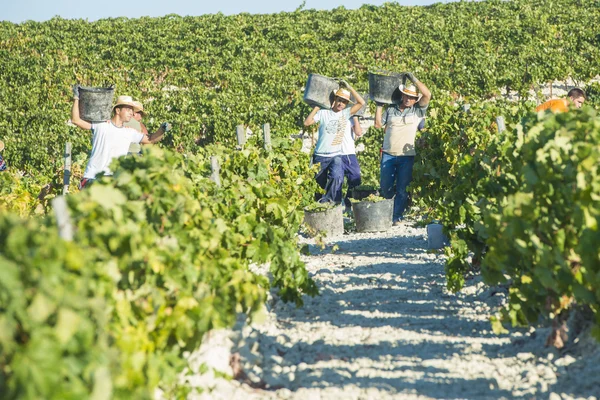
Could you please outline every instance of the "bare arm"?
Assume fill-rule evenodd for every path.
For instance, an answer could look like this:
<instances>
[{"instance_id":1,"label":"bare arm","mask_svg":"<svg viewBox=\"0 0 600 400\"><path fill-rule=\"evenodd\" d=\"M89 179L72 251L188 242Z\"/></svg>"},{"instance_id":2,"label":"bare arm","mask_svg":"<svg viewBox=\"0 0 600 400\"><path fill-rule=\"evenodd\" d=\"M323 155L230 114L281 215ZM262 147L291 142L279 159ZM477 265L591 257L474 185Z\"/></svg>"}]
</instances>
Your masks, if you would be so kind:
<instances>
[{"instance_id":1,"label":"bare arm","mask_svg":"<svg viewBox=\"0 0 600 400\"><path fill-rule=\"evenodd\" d=\"M140 143L143 144L152 144L156 143L161 140L166 132L165 133L165 129L161 124L161 127L154 133L153 134L149 134L147 129L146 129L145 125L141 124L142 126L142 133L145 135Z\"/></svg>"},{"instance_id":2,"label":"bare arm","mask_svg":"<svg viewBox=\"0 0 600 400\"><path fill-rule=\"evenodd\" d=\"M304 126L308 126L312 125L316 122L314 119L314 117L316 114L320 109L320 107L316 106L315 106L311 112L306 118L304 121Z\"/></svg>"},{"instance_id":3,"label":"bare arm","mask_svg":"<svg viewBox=\"0 0 600 400\"><path fill-rule=\"evenodd\" d=\"M428 105L431 99L431 93L429 89L420 81L417 79L415 79L414 83L417 88L422 95L421 98L418 103L421 107L424 107Z\"/></svg>"},{"instance_id":4,"label":"bare arm","mask_svg":"<svg viewBox=\"0 0 600 400\"><path fill-rule=\"evenodd\" d=\"M363 131L361 126L359 122L359 118L357 117L353 117L353 121L354 123L353 125L354 131L356 138L360 138L363 134Z\"/></svg>"},{"instance_id":5,"label":"bare arm","mask_svg":"<svg viewBox=\"0 0 600 400\"><path fill-rule=\"evenodd\" d=\"M350 114L353 115L357 113L364 105L365 104L365 100L358 94L354 88L349 85L347 85L348 90L349 90L356 100L356 104L353 105L350 110Z\"/></svg>"},{"instance_id":6,"label":"bare arm","mask_svg":"<svg viewBox=\"0 0 600 400\"><path fill-rule=\"evenodd\" d=\"M86 130L90 130L92 126L91 123L88 122L80 118L79 107L79 100L78 98L74 98L71 114L71 120L73 124L81 128Z\"/></svg>"},{"instance_id":7,"label":"bare arm","mask_svg":"<svg viewBox=\"0 0 600 400\"><path fill-rule=\"evenodd\" d=\"M431 93L429 89L410 72L406 74L406 78L412 82L416 86L418 90L422 95L418 103L420 107L424 107L428 105L431 99Z\"/></svg>"},{"instance_id":8,"label":"bare arm","mask_svg":"<svg viewBox=\"0 0 600 400\"><path fill-rule=\"evenodd\" d=\"M382 119L383 106L378 104L376 108L375 119L375 120L374 124L375 128L383 128Z\"/></svg>"}]
</instances>

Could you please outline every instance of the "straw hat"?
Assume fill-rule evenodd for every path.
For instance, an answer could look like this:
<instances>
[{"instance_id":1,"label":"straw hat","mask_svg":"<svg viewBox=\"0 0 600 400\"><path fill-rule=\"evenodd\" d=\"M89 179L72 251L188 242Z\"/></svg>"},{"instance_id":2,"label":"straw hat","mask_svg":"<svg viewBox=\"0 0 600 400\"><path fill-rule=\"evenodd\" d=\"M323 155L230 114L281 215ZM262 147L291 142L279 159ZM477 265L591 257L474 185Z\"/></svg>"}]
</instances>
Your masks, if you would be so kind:
<instances>
[{"instance_id":1,"label":"straw hat","mask_svg":"<svg viewBox=\"0 0 600 400\"><path fill-rule=\"evenodd\" d=\"M0 152L4 150L5 146L3 141L0 140Z\"/></svg>"},{"instance_id":2,"label":"straw hat","mask_svg":"<svg viewBox=\"0 0 600 400\"><path fill-rule=\"evenodd\" d=\"M116 103L113 107L113 109L119 106L125 105L130 106L133 108L135 107L133 100L131 96L119 96Z\"/></svg>"},{"instance_id":3,"label":"straw hat","mask_svg":"<svg viewBox=\"0 0 600 400\"><path fill-rule=\"evenodd\" d=\"M415 97L419 97L416 86L414 85L410 85L406 86L402 84L398 86L400 87L399 88L400 92L409 96Z\"/></svg>"},{"instance_id":4,"label":"straw hat","mask_svg":"<svg viewBox=\"0 0 600 400\"><path fill-rule=\"evenodd\" d=\"M133 101L133 105L134 113L140 112L143 115L145 115L144 108L141 102L137 101Z\"/></svg>"},{"instance_id":5,"label":"straw hat","mask_svg":"<svg viewBox=\"0 0 600 400\"><path fill-rule=\"evenodd\" d=\"M343 88L340 88L336 91L335 96L346 100L351 103L355 103L351 101L351 92Z\"/></svg>"}]
</instances>

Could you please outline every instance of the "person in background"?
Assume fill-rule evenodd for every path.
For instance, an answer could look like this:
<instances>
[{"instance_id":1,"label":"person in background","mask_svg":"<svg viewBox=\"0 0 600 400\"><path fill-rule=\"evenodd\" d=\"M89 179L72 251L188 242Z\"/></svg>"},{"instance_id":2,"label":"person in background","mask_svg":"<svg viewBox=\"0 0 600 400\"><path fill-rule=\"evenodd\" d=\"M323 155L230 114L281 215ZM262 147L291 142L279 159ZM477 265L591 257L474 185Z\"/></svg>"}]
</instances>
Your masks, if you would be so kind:
<instances>
[{"instance_id":1,"label":"person in background","mask_svg":"<svg viewBox=\"0 0 600 400\"><path fill-rule=\"evenodd\" d=\"M0 155L0 172L4 171L7 169L7 165L4 159L1 154ZM4 150L5 146L3 141L0 141L0 153L2 152Z\"/></svg>"},{"instance_id":2,"label":"person in background","mask_svg":"<svg viewBox=\"0 0 600 400\"><path fill-rule=\"evenodd\" d=\"M133 117L127 122L124 122L123 126L132 128L145 135L150 135L146 127L142 121L142 119L145 115L144 108L141 102L137 101L133 101L134 109ZM163 135L170 130L170 124L165 122L160 127L157 133L160 133L156 140L157 141L161 140ZM136 154L141 154L141 145L138 143L131 143L128 152L129 155Z\"/></svg>"},{"instance_id":3,"label":"person in background","mask_svg":"<svg viewBox=\"0 0 600 400\"><path fill-rule=\"evenodd\" d=\"M568 93L566 98L555 99L547 101L536 107L535 112L549 110L553 112L566 112L572 107L581 108L586 99L585 93L582 89L578 88L572 88Z\"/></svg>"},{"instance_id":4,"label":"person in background","mask_svg":"<svg viewBox=\"0 0 600 400\"><path fill-rule=\"evenodd\" d=\"M71 112L71 120L73 124L85 130L91 130L92 136L92 148L89 160L80 185L80 190L91 184L99 174L112 175L109 166L113 159L126 155L132 142L145 144L154 143L160 139L161 133L156 133L149 136L130 128L122 126L133 117L134 108L133 99L129 96L119 96L113 109L111 119L100 123L91 123L80 118L79 107L79 85L73 85L73 104Z\"/></svg>"},{"instance_id":5,"label":"person in background","mask_svg":"<svg viewBox=\"0 0 600 400\"><path fill-rule=\"evenodd\" d=\"M401 103L388 107L384 116L382 104L377 104L374 127L379 128L385 127L385 132L382 152L380 178L381 196L389 199L394 196L393 224L397 226L402 223L408 202L408 194L406 189L411 182L415 153L415 138L417 130L421 122L425 118L431 95L430 90L411 73L407 73L405 78L413 84L407 85L401 84L399 88L402 94Z\"/></svg>"},{"instance_id":6,"label":"person in background","mask_svg":"<svg viewBox=\"0 0 600 400\"><path fill-rule=\"evenodd\" d=\"M344 137L342 145L342 159L344 176L347 180L348 186L346 194L344 198L344 203L347 208L351 208L350 196L353 189L361 184L361 170L356 155L355 140L359 138L363 135L363 131L358 116L352 116L351 121L351 131L346 135Z\"/></svg>"},{"instance_id":7,"label":"person in background","mask_svg":"<svg viewBox=\"0 0 600 400\"><path fill-rule=\"evenodd\" d=\"M355 114L365 103L364 99L343 79L340 83L340 88L336 91L331 110L322 110L316 105L304 121L304 126L310 126L319 122L319 134L313 158L313 162L320 165L320 169L315 178L320 187L324 189L326 193L318 201L323 203L327 202L342 203L342 187L344 176L342 157L342 143L346 135L350 135L351 125L350 117ZM351 95L358 101L350 107L346 107L350 102Z\"/></svg>"}]
</instances>

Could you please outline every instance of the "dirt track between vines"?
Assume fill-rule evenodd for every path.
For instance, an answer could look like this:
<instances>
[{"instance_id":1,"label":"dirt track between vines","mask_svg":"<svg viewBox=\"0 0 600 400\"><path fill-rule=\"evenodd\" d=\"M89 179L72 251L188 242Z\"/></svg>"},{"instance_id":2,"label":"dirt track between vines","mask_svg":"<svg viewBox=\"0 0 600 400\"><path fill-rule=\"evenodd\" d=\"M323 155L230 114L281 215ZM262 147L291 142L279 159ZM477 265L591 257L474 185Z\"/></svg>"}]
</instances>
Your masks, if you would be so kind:
<instances>
[{"instance_id":1,"label":"dirt track between vines","mask_svg":"<svg viewBox=\"0 0 600 400\"><path fill-rule=\"evenodd\" d=\"M320 295L314 298L306 298L304 308L280 302L275 295L270 301L266 322L213 333L198 352L190 356L193 371L203 362L228 375L236 375L238 380L227 381L210 373L204 375L189 373L186 379L194 386L208 388L204 393L190 395L191 399L519 399L593 399L600 394L600 352L593 340L585 336L560 351L543 347L550 328L513 329L508 335L496 336L491 330L489 318L507 295L502 289L486 287L478 278L470 279L462 293L452 294L445 289L444 255L427 251L426 230L406 225L381 233L343 235L334 240L339 248L332 253L331 244L322 250L309 239L301 239L310 244L311 256L305 256L308 270L319 286Z\"/></svg>"}]
</instances>

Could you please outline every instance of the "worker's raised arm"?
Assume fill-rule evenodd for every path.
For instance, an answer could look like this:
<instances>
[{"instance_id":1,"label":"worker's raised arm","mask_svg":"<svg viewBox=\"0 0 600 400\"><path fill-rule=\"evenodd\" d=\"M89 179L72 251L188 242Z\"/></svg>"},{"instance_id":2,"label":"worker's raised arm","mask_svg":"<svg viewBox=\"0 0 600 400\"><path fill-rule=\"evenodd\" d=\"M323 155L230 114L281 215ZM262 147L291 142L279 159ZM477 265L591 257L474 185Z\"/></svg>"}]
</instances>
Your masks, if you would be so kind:
<instances>
[{"instance_id":1,"label":"worker's raised arm","mask_svg":"<svg viewBox=\"0 0 600 400\"><path fill-rule=\"evenodd\" d=\"M343 80L340 81L341 86L345 86L356 100L356 103L351 107L350 111L350 115L354 115L364 106L365 102L365 101L347 81Z\"/></svg>"},{"instance_id":2,"label":"worker's raised arm","mask_svg":"<svg viewBox=\"0 0 600 400\"><path fill-rule=\"evenodd\" d=\"M315 106L311 112L304 121L304 126L308 126L312 125L316 122L314 119L314 117L316 114L320 109L320 107L316 106Z\"/></svg>"},{"instance_id":3,"label":"worker's raised arm","mask_svg":"<svg viewBox=\"0 0 600 400\"><path fill-rule=\"evenodd\" d=\"M80 118L79 107L79 85L77 84L73 86L73 102L71 114L71 122L75 125L81 128L87 130L91 130L92 124Z\"/></svg>"},{"instance_id":4,"label":"worker's raised arm","mask_svg":"<svg viewBox=\"0 0 600 400\"><path fill-rule=\"evenodd\" d=\"M428 105L431 99L431 93L429 89L411 73L407 73L406 78L412 82L416 86L418 90L422 95L418 103L420 107L424 107Z\"/></svg>"}]
</instances>

